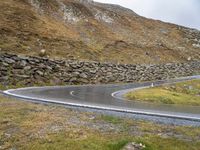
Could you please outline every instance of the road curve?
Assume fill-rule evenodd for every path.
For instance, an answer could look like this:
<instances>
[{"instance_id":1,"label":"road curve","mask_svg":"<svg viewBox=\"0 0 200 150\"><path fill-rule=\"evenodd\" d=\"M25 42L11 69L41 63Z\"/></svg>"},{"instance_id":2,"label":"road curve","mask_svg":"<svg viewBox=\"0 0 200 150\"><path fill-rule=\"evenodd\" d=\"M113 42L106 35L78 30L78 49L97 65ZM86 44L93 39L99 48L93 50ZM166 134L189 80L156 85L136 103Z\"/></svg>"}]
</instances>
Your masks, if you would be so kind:
<instances>
[{"instance_id":1,"label":"road curve","mask_svg":"<svg viewBox=\"0 0 200 150\"><path fill-rule=\"evenodd\" d=\"M130 90L135 90L139 88L146 88L152 86L152 82L144 82L146 83L117 84L115 85L95 85L73 86L65 86L43 87L34 87L15 89L8 90L3 92L4 94L15 97L33 101L38 102L42 102L59 104L69 106L85 108L107 111L144 116L150 120L154 117L157 117L160 122L165 121L168 119L172 119L171 123L175 120L181 120L181 123L189 121L196 125L200 126L200 107L192 106L167 105L163 104L156 104L146 103L126 100L121 96ZM192 76L186 77L176 79L172 79L163 81L157 81L153 82L154 86L189 80L194 79L200 79L200 76Z\"/></svg>"}]
</instances>

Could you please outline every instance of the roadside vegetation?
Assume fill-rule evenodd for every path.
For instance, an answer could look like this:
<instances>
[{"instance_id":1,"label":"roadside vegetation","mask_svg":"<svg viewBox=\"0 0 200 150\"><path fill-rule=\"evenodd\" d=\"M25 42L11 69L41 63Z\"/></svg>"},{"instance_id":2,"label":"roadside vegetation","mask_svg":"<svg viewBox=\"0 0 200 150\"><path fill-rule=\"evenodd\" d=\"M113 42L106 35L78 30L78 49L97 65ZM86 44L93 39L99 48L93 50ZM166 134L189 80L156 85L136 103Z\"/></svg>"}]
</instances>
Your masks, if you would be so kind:
<instances>
[{"instance_id":1,"label":"roadside vegetation","mask_svg":"<svg viewBox=\"0 0 200 150\"><path fill-rule=\"evenodd\" d=\"M163 85L163 86L145 89L134 91L130 92L125 95L125 97L131 100L142 101L154 103L170 104L187 105L196 106L200 106L200 80L193 80L191 81L181 82L179 83L167 85Z\"/></svg>"},{"instance_id":2,"label":"roadside vegetation","mask_svg":"<svg viewBox=\"0 0 200 150\"><path fill-rule=\"evenodd\" d=\"M200 128L196 127L186 127L167 125L157 124L149 122L137 120L109 116L88 112L82 112L78 110L72 110L61 106L40 104L36 104L29 102L25 102L0 96L0 150L9 149L20 149L24 150L28 149L35 150L41 149L45 150L49 149L82 150L120 150L129 142L141 143L145 146L144 150L198 150L200 146Z\"/></svg>"}]
</instances>

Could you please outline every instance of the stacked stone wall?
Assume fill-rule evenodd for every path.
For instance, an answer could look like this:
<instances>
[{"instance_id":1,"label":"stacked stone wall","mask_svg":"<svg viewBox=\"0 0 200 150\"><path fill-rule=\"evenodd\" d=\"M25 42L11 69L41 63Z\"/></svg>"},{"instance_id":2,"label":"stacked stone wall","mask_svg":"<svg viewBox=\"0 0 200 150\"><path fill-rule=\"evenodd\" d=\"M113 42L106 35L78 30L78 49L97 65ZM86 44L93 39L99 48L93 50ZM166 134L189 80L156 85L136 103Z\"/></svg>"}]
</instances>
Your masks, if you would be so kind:
<instances>
[{"instance_id":1,"label":"stacked stone wall","mask_svg":"<svg viewBox=\"0 0 200 150\"><path fill-rule=\"evenodd\" d=\"M21 84L29 86L29 85L33 85L36 83L56 85L67 84L82 84L115 83L124 83L140 81L144 81L161 80L171 78L194 75L200 73L200 62L196 61L192 62L190 61L182 63L155 64L150 65L130 64L118 64L106 63L92 62L72 60L53 60L44 58L36 57L27 57L8 54L0 54L0 84L4 86L5 85L14 85Z\"/></svg>"}]
</instances>

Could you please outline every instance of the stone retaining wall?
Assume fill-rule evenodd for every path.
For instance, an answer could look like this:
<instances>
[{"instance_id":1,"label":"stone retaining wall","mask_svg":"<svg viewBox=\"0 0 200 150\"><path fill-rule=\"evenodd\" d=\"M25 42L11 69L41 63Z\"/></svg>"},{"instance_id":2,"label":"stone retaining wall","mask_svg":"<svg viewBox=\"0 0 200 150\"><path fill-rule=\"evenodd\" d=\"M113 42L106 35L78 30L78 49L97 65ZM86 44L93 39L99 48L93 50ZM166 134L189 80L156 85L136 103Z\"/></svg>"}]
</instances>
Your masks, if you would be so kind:
<instances>
[{"instance_id":1,"label":"stone retaining wall","mask_svg":"<svg viewBox=\"0 0 200 150\"><path fill-rule=\"evenodd\" d=\"M70 84L85 84L108 83L112 83L125 82L123 83L138 81L142 81L159 80L183 76L188 76L200 73L200 63L199 61L183 63L173 63L157 65L138 65L132 64L127 65L107 63L91 62L72 60L52 60L43 58L33 57L27 57L8 54L0 54L0 84L4 86L5 85L14 85L21 84L29 86L35 84L49 84L53 85Z\"/></svg>"}]
</instances>

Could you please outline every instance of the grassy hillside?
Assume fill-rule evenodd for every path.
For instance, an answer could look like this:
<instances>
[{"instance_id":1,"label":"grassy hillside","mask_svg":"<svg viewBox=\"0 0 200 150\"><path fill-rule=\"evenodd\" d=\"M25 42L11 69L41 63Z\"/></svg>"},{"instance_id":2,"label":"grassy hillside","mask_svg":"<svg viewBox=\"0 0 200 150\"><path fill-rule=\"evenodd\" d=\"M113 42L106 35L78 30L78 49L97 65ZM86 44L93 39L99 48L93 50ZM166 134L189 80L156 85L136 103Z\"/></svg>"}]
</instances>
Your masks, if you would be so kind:
<instances>
[{"instance_id":1,"label":"grassy hillside","mask_svg":"<svg viewBox=\"0 0 200 150\"><path fill-rule=\"evenodd\" d=\"M41 50L45 49L49 57L56 58L72 58L102 61L109 61L117 63L161 63L177 61L198 60L200 59L200 33L199 31L186 28L171 24L153 20L142 17L129 10L119 6L75 0L7 0L5 1L0 1L0 53L5 52L29 55L38 55Z\"/></svg>"}]
</instances>

